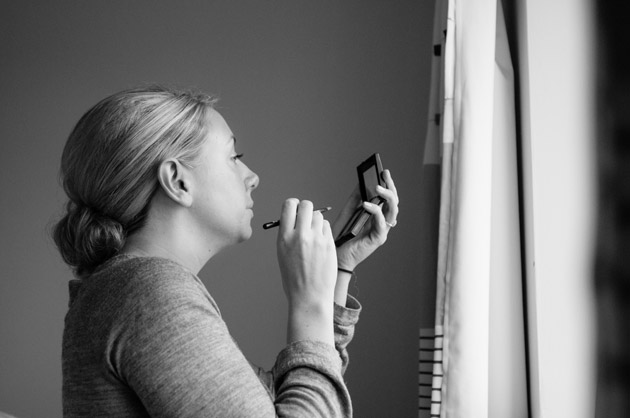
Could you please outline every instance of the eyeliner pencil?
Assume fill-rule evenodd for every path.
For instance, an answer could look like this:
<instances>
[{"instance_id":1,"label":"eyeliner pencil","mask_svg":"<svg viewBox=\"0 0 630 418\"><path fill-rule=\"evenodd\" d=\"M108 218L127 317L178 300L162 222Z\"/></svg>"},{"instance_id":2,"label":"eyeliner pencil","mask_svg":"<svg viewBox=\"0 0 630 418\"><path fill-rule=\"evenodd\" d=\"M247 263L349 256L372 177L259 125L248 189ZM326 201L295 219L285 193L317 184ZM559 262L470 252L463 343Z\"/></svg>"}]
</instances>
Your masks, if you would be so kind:
<instances>
[{"instance_id":1,"label":"eyeliner pencil","mask_svg":"<svg viewBox=\"0 0 630 418\"><path fill-rule=\"evenodd\" d=\"M262 225L264 230L276 227L280 225L280 219L276 221L268 222ZM328 211L332 209L332 207L327 206L329 207L325 207L314 210L314 212L319 212L323 213Z\"/></svg>"}]
</instances>

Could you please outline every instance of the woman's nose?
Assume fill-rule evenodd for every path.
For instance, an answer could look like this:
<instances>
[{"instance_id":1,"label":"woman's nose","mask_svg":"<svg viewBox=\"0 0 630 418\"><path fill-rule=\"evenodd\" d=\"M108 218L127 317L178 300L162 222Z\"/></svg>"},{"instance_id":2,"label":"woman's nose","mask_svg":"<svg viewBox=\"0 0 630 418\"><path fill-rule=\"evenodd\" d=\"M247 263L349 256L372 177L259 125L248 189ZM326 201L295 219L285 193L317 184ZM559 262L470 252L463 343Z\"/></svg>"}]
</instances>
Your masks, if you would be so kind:
<instances>
[{"instance_id":1,"label":"woman's nose","mask_svg":"<svg viewBox=\"0 0 630 418\"><path fill-rule=\"evenodd\" d=\"M246 179L246 184L248 188L249 189L253 190L257 188L259 184L260 180L258 175L252 171L250 170L249 169L249 174Z\"/></svg>"}]
</instances>

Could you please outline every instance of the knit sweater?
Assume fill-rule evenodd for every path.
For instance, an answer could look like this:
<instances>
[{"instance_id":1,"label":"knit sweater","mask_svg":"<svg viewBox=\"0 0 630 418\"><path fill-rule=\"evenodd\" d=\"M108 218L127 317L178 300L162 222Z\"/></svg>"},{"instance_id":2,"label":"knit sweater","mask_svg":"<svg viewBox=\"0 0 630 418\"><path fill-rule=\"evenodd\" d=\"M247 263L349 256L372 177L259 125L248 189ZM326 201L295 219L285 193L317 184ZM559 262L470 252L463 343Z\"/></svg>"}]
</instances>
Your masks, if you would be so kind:
<instances>
[{"instance_id":1,"label":"knit sweater","mask_svg":"<svg viewBox=\"0 0 630 418\"><path fill-rule=\"evenodd\" d=\"M166 259L120 255L107 262L88 278L70 281L70 300L63 337L63 401L64 417L317 417L348 417L352 415L351 399L342 377L348 360L346 347L351 340L361 307L355 299L348 297L347 307L335 306L335 349L327 344L314 341L299 341L288 345L278 355L274 366L269 373L249 363L231 336L215 302L200 279L182 266Z\"/></svg>"}]
</instances>

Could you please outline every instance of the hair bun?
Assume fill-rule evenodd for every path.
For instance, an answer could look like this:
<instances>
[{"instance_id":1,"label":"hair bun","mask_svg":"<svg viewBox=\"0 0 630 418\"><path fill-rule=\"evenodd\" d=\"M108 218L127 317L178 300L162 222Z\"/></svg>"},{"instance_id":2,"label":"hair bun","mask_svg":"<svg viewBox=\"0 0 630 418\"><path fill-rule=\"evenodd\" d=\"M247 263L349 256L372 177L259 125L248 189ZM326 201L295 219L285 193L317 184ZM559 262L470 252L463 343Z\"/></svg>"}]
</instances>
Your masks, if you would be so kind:
<instances>
[{"instance_id":1,"label":"hair bun","mask_svg":"<svg viewBox=\"0 0 630 418\"><path fill-rule=\"evenodd\" d=\"M106 97L88 110L78 121L69 136L61 157L61 178L64 190L70 201L65 215L54 228L53 237L64 259L80 276L91 273L96 267L121 250L127 237L133 235L146 224L152 199L159 186L156 167L167 158L176 158L186 163L196 163L211 128L209 118L216 99L205 94L154 86L145 86L122 91Z\"/></svg>"},{"instance_id":2,"label":"hair bun","mask_svg":"<svg viewBox=\"0 0 630 418\"><path fill-rule=\"evenodd\" d=\"M125 236L123 225L115 220L96 211L85 205L78 205L70 201L67 206L67 214L56 224L53 235L55 242L65 262L74 268L77 275L80 276L91 273L95 268L119 252L124 244Z\"/></svg>"}]
</instances>

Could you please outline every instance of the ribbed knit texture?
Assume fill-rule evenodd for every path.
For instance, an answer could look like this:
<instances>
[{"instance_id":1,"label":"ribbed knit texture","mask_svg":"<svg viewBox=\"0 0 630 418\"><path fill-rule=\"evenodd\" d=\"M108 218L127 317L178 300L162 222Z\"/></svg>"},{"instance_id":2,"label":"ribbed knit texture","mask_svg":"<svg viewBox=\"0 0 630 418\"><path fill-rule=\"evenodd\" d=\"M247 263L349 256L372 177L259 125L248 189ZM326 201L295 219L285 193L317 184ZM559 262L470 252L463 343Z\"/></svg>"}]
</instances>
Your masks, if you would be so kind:
<instances>
[{"instance_id":1,"label":"ribbed knit texture","mask_svg":"<svg viewBox=\"0 0 630 418\"><path fill-rule=\"evenodd\" d=\"M272 370L267 372L249 363L232 338L216 304L199 278L178 264L162 258L116 256L88 278L70 281L70 306L66 317L63 341L63 399L64 417L323 417L352 417L351 400L342 376L348 361L347 346L351 340L361 308L356 300L349 296L346 308L335 305L335 349L323 342L301 341L290 344L280 352Z\"/></svg>"}]
</instances>

